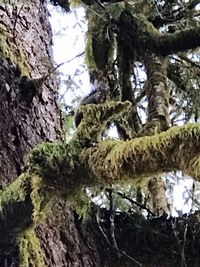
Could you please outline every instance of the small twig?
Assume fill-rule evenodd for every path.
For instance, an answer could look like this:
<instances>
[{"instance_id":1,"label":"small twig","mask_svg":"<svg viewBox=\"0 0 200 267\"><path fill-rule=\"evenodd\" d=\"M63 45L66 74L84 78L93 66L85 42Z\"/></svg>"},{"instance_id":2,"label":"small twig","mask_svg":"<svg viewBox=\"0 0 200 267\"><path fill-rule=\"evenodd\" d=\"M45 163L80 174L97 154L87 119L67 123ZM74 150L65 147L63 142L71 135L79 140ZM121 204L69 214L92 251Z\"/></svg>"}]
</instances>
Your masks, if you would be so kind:
<instances>
[{"instance_id":1,"label":"small twig","mask_svg":"<svg viewBox=\"0 0 200 267\"><path fill-rule=\"evenodd\" d=\"M187 239L187 233L188 227L188 223L186 223L184 232L182 250L181 255L182 263L181 261L182 267L187 267L187 265L185 255L185 246Z\"/></svg>"},{"instance_id":2,"label":"small twig","mask_svg":"<svg viewBox=\"0 0 200 267\"><path fill-rule=\"evenodd\" d=\"M192 66L193 66L200 69L200 65L190 59L186 56L182 55L184 54L180 54L178 55L181 60L183 60L188 63Z\"/></svg>"},{"instance_id":3,"label":"small twig","mask_svg":"<svg viewBox=\"0 0 200 267\"><path fill-rule=\"evenodd\" d=\"M67 61L60 64L64 65L62 64L67 64L74 60L75 59L83 55L84 55L85 51L84 51L80 53L75 56L69 60L67 60Z\"/></svg>"},{"instance_id":4,"label":"small twig","mask_svg":"<svg viewBox=\"0 0 200 267\"><path fill-rule=\"evenodd\" d=\"M176 230L176 226L177 218L174 218L174 222L172 221L171 220L172 230L174 234L175 238L180 250L181 262L181 267L187 267L187 265L185 257L185 247L187 236L186 238L188 225L186 222L186 225L183 238L183 244L181 244L181 241L179 237L179 233L177 229Z\"/></svg>"},{"instance_id":5,"label":"small twig","mask_svg":"<svg viewBox=\"0 0 200 267\"><path fill-rule=\"evenodd\" d=\"M156 216L151 210L144 205L136 201L125 195L125 193L117 192L116 192L118 195L127 200L131 203L136 205L140 207L140 208L145 210L154 217Z\"/></svg>"},{"instance_id":6,"label":"small twig","mask_svg":"<svg viewBox=\"0 0 200 267\"><path fill-rule=\"evenodd\" d=\"M49 72L51 73L48 73L45 77L50 75L54 72L59 68L64 65L69 63L75 59L83 55L84 55L85 51L82 52L70 59L66 61L60 63L54 68Z\"/></svg>"},{"instance_id":7,"label":"small twig","mask_svg":"<svg viewBox=\"0 0 200 267\"><path fill-rule=\"evenodd\" d=\"M83 55L85 52L83 52L79 54L67 61L59 63L56 67L55 67L48 73L44 76L40 78L34 80L37 81L40 85L41 86L47 78L59 68L65 64L68 64L69 63L76 58Z\"/></svg>"},{"instance_id":8,"label":"small twig","mask_svg":"<svg viewBox=\"0 0 200 267\"><path fill-rule=\"evenodd\" d=\"M113 247L113 246L110 242L106 234L100 224L100 220L98 212L97 211L97 215L96 218L98 226L108 245L118 253L119 253L123 256L127 258L139 266L142 267L143 265L135 259L129 255L125 252L121 250L118 248Z\"/></svg>"},{"instance_id":9,"label":"small twig","mask_svg":"<svg viewBox=\"0 0 200 267\"><path fill-rule=\"evenodd\" d=\"M97 207L97 209L96 220L99 228L106 241L111 248L112 246L105 232L101 226L100 223L99 211L99 207Z\"/></svg>"},{"instance_id":10,"label":"small twig","mask_svg":"<svg viewBox=\"0 0 200 267\"><path fill-rule=\"evenodd\" d=\"M115 238L115 230L114 215L114 203L112 193L113 192L112 189L106 189L106 190L108 193L108 197L110 205L110 210L109 208L110 214L110 227L111 237L112 245L116 248L114 249L119 249Z\"/></svg>"}]
</instances>

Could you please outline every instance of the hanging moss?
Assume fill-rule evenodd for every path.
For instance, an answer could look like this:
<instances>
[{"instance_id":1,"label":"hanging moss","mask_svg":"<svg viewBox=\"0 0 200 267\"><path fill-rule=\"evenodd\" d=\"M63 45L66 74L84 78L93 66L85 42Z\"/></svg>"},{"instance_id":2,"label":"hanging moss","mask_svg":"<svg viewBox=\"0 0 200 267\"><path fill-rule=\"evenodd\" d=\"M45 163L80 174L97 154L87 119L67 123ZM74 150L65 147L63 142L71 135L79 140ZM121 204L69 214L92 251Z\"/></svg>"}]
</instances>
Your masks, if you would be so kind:
<instances>
[{"instance_id":1,"label":"hanging moss","mask_svg":"<svg viewBox=\"0 0 200 267\"><path fill-rule=\"evenodd\" d=\"M31 197L34 209L32 215L34 222L39 221L40 218L41 220L41 208L42 202L44 198L41 191L42 191L42 178L38 176L34 175L33 174L32 181L32 188Z\"/></svg>"},{"instance_id":2,"label":"hanging moss","mask_svg":"<svg viewBox=\"0 0 200 267\"><path fill-rule=\"evenodd\" d=\"M4 190L0 191L0 209L3 209L3 207L14 203L17 202L24 201L27 195L27 190L30 186L30 177L25 173L26 174L21 174L13 183Z\"/></svg>"},{"instance_id":3,"label":"hanging moss","mask_svg":"<svg viewBox=\"0 0 200 267\"><path fill-rule=\"evenodd\" d=\"M83 118L78 128L73 140L77 140L81 145L81 147L83 147L89 144L91 145L94 142L98 142L99 140L99 136L101 136L106 129L109 124L110 123L120 118L125 114L128 114L131 108L131 104L129 101L121 102L108 101L104 103L96 105L97 104L92 104L84 106L81 107L80 111L84 113Z\"/></svg>"},{"instance_id":4,"label":"hanging moss","mask_svg":"<svg viewBox=\"0 0 200 267\"><path fill-rule=\"evenodd\" d=\"M20 253L20 267L30 267L28 266L37 267L44 267L46 266L45 261L45 256L40 244L40 242L35 233L34 228L30 228L26 230L18 236Z\"/></svg>"},{"instance_id":5,"label":"hanging moss","mask_svg":"<svg viewBox=\"0 0 200 267\"><path fill-rule=\"evenodd\" d=\"M72 208L79 214L79 216L85 220L88 219L90 210L91 210L91 200L87 194L86 192L86 188L84 187L80 188L76 189L78 190L74 190L73 194L72 194L69 196L67 196L67 201Z\"/></svg>"},{"instance_id":6,"label":"hanging moss","mask_svg":"<svg viewBox=\"0 0 200 267\"><path fill-rule=\"evenodd\" d=\"M113 50L113 39L110 34L109 25L110 21L109 14L102 8L96 5L95 5L91 7L90 8L87 13L88 19L88 30L87 34L86 55L86 63L90 71L98 70L102 70L102 71L106 69L110 60L109 57L113 56L113 53L110 52Z\"/></svg>"}]
</instances>

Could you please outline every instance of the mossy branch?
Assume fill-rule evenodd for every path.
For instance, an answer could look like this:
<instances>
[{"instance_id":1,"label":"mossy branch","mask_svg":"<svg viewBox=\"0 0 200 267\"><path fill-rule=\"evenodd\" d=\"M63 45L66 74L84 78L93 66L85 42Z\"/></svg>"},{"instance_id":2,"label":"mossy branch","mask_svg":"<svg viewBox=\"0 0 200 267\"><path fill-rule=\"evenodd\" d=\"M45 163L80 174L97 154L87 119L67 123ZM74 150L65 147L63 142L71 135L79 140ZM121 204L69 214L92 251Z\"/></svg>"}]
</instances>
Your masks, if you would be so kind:
<instances>
[{"instance_id":1,"label":"mossy branch","mask_svg":"<svg viewBox=\"0 0 200 267\"><path fill-rule=\"evenodd\" d=\"M128 141L106 140L92 147L81 149L74 146L74 142L68 144L59 142L43 144L36 147L30 154L27 160L26 169L26 173L21 176L12 184L2 191L0 196L1 204L1 210L0 225L8 229L4 222L8 221L8 217L13 219L15 214L22 214L23 218L26 218L25 223L19 220L8 230L13 231L18 231L22 228L41 217L39 216L46 205L55 195L61 197L71 197L79 189L84 186L93 186L101 184L116 183L132 181L136 178L143 179L154 174L170 171L180 170L200 181L200 124L188 124L184 126L174 127L165 132L151 136L142 137Z\"/></svg>"},{"instance_id":2,"label":"mossy branch","mask_svg":"<svg viewBox=\"0 0 200 267\"><path fill-rule=\"evenodd\" d=\"M142 178L160 173L178 170L182 171L186 174L193 176L195 179L200 180L200 124L186 124L188 125L174 127L165 132L152 136L148 136L134 139L129 141L105 141L95 147L82 151L82 162L88 165L87 169L92 173L96 180L96 182L107 183L116 183L129 181L140 177Z\"/></svg>"},{"instance_id":3,"label":"mossy branch","mask_svg":"<svg viewBox=\"0 0 200 267\"><path fill-rule=\"evenodd\" d=\"M119 23L120 27L120 31L122 35L121 39L124 40L125 44L129 44L130 50L131 51L133 46L141 56L145 54L143 53L148 50L157 54L165 56L174 53L188 50L198 48L200 45L200 26L193 27L172 33L160 33L146 17L140 14L134 14L134 8L127 4L126 10L121 15Z\"/></svg>"}]
</instances>

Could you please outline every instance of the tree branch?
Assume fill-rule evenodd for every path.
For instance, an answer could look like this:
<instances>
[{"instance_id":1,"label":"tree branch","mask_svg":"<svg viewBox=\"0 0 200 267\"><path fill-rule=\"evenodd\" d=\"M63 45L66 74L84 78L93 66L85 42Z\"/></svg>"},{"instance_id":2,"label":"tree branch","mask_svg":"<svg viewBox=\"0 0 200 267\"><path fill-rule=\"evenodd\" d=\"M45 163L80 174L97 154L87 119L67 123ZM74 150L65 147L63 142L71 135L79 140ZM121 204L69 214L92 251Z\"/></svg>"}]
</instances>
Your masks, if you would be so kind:
<instances>
[{"instance_id":1,"label":"tree branch","mask_svg":"<svg viewBox=\"0 0 200 267\"><path fill-rule=\"evenodd\" d=\"M41 212L49 201L58 194L71 197L83 186L93 186L101 184L108 185L123 182L134 181L135 177L143 179L154 174L176 170L180 170L200 181L200 159L199 155L200 147L200 124L188 124L184 126L174 127L160 134L138 138L128 141L107 140L89 148L80 149L74 145L74 141L68 144L60 142L56 143L45 143L40 145L33 149L28 158L26 165L26 174L22 175L13 183L0 193L0 197L1 207L5 220L7 216L13 217L19 210L20 214L28 209L27 217L30 224L31 220L30 213L32 213L33 220L36 221L40 216ZM15 224L14 229L18 229ZM20 227L25 227L24 224Z\"/></svg>"},{"instance_id":2,"label":"tree branch","mask_svg":"<svg viewBox=\"0 0 200 267\"><path fill-rule=\"evenodd\" d=\"M187 50L196 48L200 46L200 26L199 26L197 27L196 27L177 32L170 34L162 34L158 40L157 46L156 44L157 40L154 40L154 45L156 45L154 52L158 51L160 54L165 55L171 54L177 52L185 51Z\"/></svg>"},{"instance_id":3,"label":"tree branch","mask_svg":"<svg viewBox=\"0 0 200 267\"><path fill-rule=\"evenodd\" d=\"M119 23L120 27L120 37L123 41L125 46L129 47L130 51L135 50L139 53L141 57L149 50L154 53L158 55L159 54L165 56L177 52L185 51L189 49L193 49L200 46L200 26L198 26L184 30L173 33L161 33L154 27L152 23L147 20L144 16L140 15L131 14L128 9L122 13Z\"/></svg>"},{"instance_id":4,"label":"tree branch","mask_svg":"<svg viewBox=\"0 0 200 267\"><path fill-rule=\"evenodd\" d=\"M200 144L199 140L200 136L200 128L199 124L188 124L182 127L174 127L165 132L152 136L148 136L134 139L126 142L110 141L104 142L95 147L93 147L82 152L82 160L83 164L87 164L90 171L95 178L100 183L106 183L111 184L133 180L137 177L148 177L155 174L176 170L180 170L192 176L198 180L200 180L200 160L199 158Z\"/></svg>"}]
</instances>

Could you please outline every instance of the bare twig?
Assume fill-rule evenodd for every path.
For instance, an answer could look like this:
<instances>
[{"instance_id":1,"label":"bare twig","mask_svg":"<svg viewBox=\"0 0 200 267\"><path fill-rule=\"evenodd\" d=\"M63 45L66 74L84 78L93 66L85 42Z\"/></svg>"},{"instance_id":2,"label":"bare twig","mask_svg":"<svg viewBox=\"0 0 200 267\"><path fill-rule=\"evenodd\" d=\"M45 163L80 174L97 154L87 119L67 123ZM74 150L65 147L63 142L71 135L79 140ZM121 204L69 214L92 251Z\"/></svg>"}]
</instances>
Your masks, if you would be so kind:
<instances>
[{"instance_id":1,"label":"bare twig","mask_svg":"<svg viewBox=\"0 0 200 267\"><path fill-rule=\"evenodd\" d=\"M127 200L131 203L136 205L140 207L140 208L145 210L154 217L156 216L151 210L144 205L136 201L125 195L125 193L117 192L116 192L118 195Z\"/></svg>"},{"instance_id":2,"label":"bare twig","mask_svg":"<svg viewBox=\"0 0 200 267\"><path fill-rule=\"evenodd\" d=\"M180 54L178 55L181 60L183 60L188 63L192 66L196 67L200 69L200 65L190 59L186 56L182 55L184 54ZM181 63L183 62L181 61L180 61Z\"/></svg>"},{"instance_id":3,"label":"bare twig","mask_svg":"<svg viewBox=\"0 0 200 267\"><path fill-rule=\"evenodd\" d=\"M182 260L181 265L183 267L187 267L187 265L185 255L185 247L187 239L187 233L188 227L188 223L186 223L184 231L183 242L181 256L181 262Z\"/></svg>"},{"instance_id":4,"label":"bare twig","mask_svg":"<svg viewBox=\"0 0 200 267\"><path fill-rule=\"evenodd\" d=\"M108 245L118 253L127 258L133 262L137 265L141 267L142 267L142 264L135 259L129 255L124 251L120 250L118 247L114 247L109 240L106 234L100 224L99 210L98 209L96 218L98 226Z\"/></svg>"},{"instance_id":5,"label":"bare twig","mask_svg":"<svg viewBox=\"0 0 200 267\"><path fill-rule=\"evenodd\" d=\"M64 65L69 63L75 59L83 55L84 55L85 51L82 52L78 54L72 58L66 61L60 63L54 68L50 71L51 72L46 75L47 76L48 76L52 74L54 72L59 68Z\"/></svg>"},{"instance_id":6,"label":"bare twig","mask_svg":"<svg viewBox=\"0 0 200 267\"><path fill-rule=\"evenodd\" d=\"M172 221L171 220L172 230L174 234L175 238L180 250L181 262L181 267L187 267L187 265L185 255L185 247L187 236L186 238L187 233L188 225L186 222L185 231L184 229L183 244L181 241L179 236L180 232L177 230L176 221L177 223L177 218L174 218L174 222Z\"/></svg>"},{"instance_id":7,"label":"bare twig","mask_svg":"<svg viewBox=\"0 0 200 267\"><path fill-rule=\"evenodd\" d=\"M114 204L113 197L112 195L113 191L110 187L110 189L106 189L106 190L108 193L108 198L110 205L110 227L111 237L112 245L116 248L114 249L119 249L115 238L115 230L114 215Z\"/></svg>"},{"instance_id":8,"label":"bare twig","mask_svg":"<svg viewBox=\"0 0 200 267\"><path fill-rule=\"evenodd\" d=\"M35 79L35 83L36 81L38 85L41 86L47 78L59 68L65 64L68 64L69 63L76 58L83 55L85 52L83 52L79 54L69 60L68 60L64 62L59 63L56 67L55 67L48 73L42 77L37 79Z\"/></svg>"}]
</instances>

